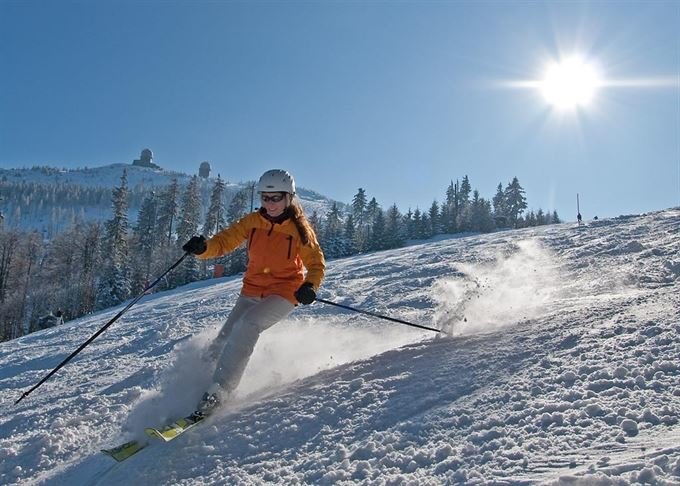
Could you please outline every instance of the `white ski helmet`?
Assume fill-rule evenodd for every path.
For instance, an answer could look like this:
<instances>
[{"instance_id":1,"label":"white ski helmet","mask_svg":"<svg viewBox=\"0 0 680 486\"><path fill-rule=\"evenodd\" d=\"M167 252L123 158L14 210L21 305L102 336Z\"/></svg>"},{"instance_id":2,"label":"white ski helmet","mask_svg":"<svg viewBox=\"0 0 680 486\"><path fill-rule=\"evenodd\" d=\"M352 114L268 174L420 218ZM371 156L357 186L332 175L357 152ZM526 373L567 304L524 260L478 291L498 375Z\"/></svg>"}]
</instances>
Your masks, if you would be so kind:
<instances>
[{"instance_id":1,"label":"white ski helmet","mask_svg":"<svg viewBox=\"0 0 680 486\"><path fill-rule=\"evenodd\" d=\"M294 195L295 193L295 182L291 174L285 170L279 169L273 169L265 172L260 178L257 187L257 193L268 192L285 192Z\"/></svg>"}]
</instances>

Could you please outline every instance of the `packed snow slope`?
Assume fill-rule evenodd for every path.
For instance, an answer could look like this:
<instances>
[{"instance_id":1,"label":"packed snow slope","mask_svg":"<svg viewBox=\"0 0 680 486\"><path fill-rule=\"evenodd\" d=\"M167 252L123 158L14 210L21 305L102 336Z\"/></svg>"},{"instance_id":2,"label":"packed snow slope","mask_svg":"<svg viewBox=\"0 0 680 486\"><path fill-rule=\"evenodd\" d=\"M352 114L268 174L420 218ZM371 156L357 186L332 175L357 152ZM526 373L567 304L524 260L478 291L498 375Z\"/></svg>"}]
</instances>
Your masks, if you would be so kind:
<instances>
[{"instance_id":1,"label":"packed snow slope","mask_svg":"<svg viewBox=\"0 0 680 486\"><path fill-rule=\"evenodd\" d=\"M603 220L580 227L570 224L435 241L395 250L329 262L327 279L319 295L327 299L448 331L448 337L315 303L264 333L236 398L204 423L169 444L156 442L125 462L117 464L98 450L142 435L141 430L191 409L210 379L200 355L229 312L240 287L239 278L199 282L174 291L146 297L53 378L16 406L13 402L116 313L118 308L0 345L0 483L65 485L324 484L680 484L680 207L656 213Z\"/></svg>"}]
</instances>

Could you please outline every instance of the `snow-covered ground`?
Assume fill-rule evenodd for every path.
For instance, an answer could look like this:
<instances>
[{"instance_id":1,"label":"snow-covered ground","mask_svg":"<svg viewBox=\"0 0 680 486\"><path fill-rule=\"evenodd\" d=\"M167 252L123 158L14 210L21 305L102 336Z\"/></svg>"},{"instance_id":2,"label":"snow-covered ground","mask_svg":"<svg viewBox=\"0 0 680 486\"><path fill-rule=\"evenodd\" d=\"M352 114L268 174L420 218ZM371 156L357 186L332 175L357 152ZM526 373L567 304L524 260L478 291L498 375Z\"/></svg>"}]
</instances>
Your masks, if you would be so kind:
<instances>
[{"instance_id":1,"label":"snow-covered ground","mask_svg":"<svg viewBox=\"0 0 680 486\"><path fill-rule=\"evenodd\" d=\"M580 228L570 224L443 240L331 262L320 297L449 331L446 337L316 303L302 309L262 335L236 400L208 420L169 444L157 442L121 464L99 453L99 449L139 435L142 428L191 409L209 378L200 365L200 354L228 313L240 286L238 278L202 282L145 298L53 378L15 407L14 401L116 313L116 309L0 345L0 483L25 485L216 484L680 484L680 208L650 214L602 220Z\"/></svg>"}]
</instances>

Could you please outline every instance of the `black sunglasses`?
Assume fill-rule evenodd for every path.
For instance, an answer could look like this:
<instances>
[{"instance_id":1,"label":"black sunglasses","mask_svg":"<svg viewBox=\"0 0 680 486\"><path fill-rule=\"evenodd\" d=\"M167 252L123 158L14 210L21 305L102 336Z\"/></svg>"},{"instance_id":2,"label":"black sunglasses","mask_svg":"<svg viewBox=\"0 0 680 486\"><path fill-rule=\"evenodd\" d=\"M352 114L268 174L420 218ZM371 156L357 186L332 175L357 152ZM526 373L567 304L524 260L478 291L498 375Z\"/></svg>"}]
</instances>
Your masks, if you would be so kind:
<instances>
[{"instance_id":1,"label":"black sunglasses","mask_svg":"<svg viewBox=\"0 0 680 486\"><path fill-rule=\"evenodd\" d=\"M264 193L261 197L262 202L272 202L276 203L280 202L284 199L285 195L281 194L271 195L273 196L264 195Z\"/></svg>"}]
</instances>

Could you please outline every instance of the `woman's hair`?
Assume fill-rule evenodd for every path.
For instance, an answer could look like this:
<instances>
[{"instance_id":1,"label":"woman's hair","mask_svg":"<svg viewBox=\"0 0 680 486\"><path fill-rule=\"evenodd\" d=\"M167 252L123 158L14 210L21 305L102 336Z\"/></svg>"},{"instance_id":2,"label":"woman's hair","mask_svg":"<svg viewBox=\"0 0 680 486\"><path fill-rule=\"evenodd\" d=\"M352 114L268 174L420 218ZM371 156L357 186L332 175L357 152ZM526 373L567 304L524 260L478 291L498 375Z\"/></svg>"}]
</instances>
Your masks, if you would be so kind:
<instances>
[{"instance_id":1,"label":"woman's hair","mask_svg":"<svg viewBox=\"0 0 680 486\"><path fill-rule=\"evenodd\" d=\"M313 228L304 214L303 209L299 201L295 195L290 195L290 204L286 210L290 212L290 216L294 223L300 235L302 243L305 245L318 245L317 237Z\"/></svg>"}]
</instances>

